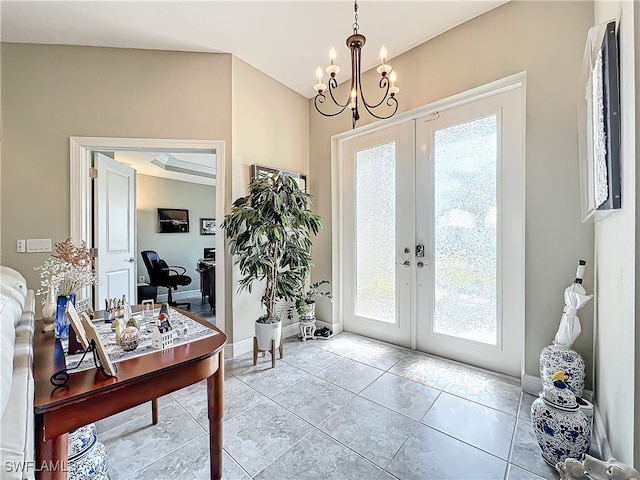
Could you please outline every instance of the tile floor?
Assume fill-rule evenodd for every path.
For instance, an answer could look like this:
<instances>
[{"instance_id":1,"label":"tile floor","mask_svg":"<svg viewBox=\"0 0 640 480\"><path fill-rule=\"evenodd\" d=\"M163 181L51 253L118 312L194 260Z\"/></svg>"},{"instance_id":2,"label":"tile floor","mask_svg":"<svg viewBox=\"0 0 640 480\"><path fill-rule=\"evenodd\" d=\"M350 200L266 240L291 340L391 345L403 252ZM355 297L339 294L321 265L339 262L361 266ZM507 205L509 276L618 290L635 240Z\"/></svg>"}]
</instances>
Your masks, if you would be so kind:
<instances>
[{"instance_id":1,"label":"tile floor","mask_svg":"<svg viewBox=\"0 0 640 480\"><path fill-rule=\"evenodd\" d=\"M530 406L535 397L521 392L519 381L347 333L341 333L330 339L301 342L294 337L285 340L284 359L272 370L268 353L254 368L250 354L227 360L225 368L224 478L228 480L279 480L320 479L324 480L459 479L556 479L559 475L542 460L529 418ZM110 479L209 479L205 384L200 383L161 398L159 425L151 426L150 405L142 405L97 423L99 437L109 452Z\"/></svg>"}]
</instances>

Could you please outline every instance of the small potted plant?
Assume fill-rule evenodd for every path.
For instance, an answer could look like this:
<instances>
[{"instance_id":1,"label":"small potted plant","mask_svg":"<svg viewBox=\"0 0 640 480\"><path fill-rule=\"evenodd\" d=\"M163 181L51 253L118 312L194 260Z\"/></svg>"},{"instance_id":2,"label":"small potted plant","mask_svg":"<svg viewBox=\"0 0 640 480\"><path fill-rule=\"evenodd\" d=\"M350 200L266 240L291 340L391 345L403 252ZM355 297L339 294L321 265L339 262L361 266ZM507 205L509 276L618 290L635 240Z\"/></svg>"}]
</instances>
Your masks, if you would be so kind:
<instances>
[{"instance_id":1,"label":"small potted plant","mask_svg":"<svg viewBox=\"0 0 640 480\"><path fill-rule=\"evenodd\" d=\"M296 309L301 323L310 323L315 322L315 305L316 307L315 299L325 297L331 300L333 295L327 290L322 290L321 287L330 283L328 280L324 279L310 285L309 289L297 297L296 302Z\"/></svg>"},{"instance_id":2,"label":"small potted plant","mask_svg":"<svg viewBox=\"0 0 640 480\"><path fill-rule=\"evenodd\" d=\"M229 240L229 253L233 255L243 277L239 281L238 291L246 290L250 292L254 281L264 281L265 291L261 300L267 311L255 323L257 343L260 350L271 350L273 339L277 349L280 345L282 328L280 319L276 313L276 303L280 300L294 303L313 263L311 256L311 234L315 235L322 226L320 218L308 209L311 196L300 190L294 178L281 173L256 176L249 185L247 196L239 198L234 202L230 213L225 216L222 226Z\"/></svg>"}]
</instances>

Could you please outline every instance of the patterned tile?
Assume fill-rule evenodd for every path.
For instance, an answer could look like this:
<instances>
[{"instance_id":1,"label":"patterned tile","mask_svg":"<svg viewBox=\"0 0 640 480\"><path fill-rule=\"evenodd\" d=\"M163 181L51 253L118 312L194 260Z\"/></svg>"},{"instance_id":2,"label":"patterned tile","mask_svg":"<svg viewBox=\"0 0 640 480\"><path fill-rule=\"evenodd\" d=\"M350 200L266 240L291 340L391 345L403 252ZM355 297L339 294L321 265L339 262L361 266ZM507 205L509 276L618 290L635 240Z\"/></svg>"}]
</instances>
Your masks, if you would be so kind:
<instances>
[{"instance_id":1,"label":"patterned tile","mask_svg":"<svg viewBox=\"0 0 640 480\"><path fill-rule=\"evenodd\" d=\"M365 389L360 395L393 410L416 420L420 420L426 411L432 404L435 400L440 392L420 383L415 382L389 373L385 373Z\"/></svg>"},{"instance_id":2,"label":"patterned tile","mask_svg":"<svg viewBox=\"0 0 640 480\"><path fill-rule=\"evenodd\" d=\"M205 433L203 429L184 412L176 403L162 408L159 423L151 426L151 414L139 417L118 427L112 428L99 435L99 439L106 447L109 457L109 475L112 480L137 478L133 473L152 464L181 446Z\"/></svg>"},{"instance_id":3,"label":"patterned tile","mask_svg":"<svg viewBox=\"0 0 640 480\"><path fill-rule=\"evenodd\" d=\"M558 472L544 461L532 426L530 421L518 418L514 438L511 455L510 462L515 465L549 480L554 480L558 478Z\"/></svg>"},{"instance_id":4,"label":"patterned tile","mask_svg":"<svg viewBox=\"0 0 640 480\"><path fill-rule=\"evenodd\" d=\"M317 373L318 376L332 383L336 384L357 394L383 374L383 371L375 368L346 358L342 358Z\"/></svg>"},{"instance_id":5,"label":"patterned tile","mask_svg":"<svg viewBox=\"0 0 640 480\"><path fill-rule=\"evenodd\" d=\"M225 449L233 458L250 476L254 476L291 447L313 427L308 424L272 401L267 400L256 405L250 409L225 422L224 441Z\"/></svg>"},{"instance_id":6,"label":"patterned tile","mask_svg":"<svg viewBox=\"0 0 640 480\"><path fill-rule=\"evenodd\" d=\"M288 363L301 369L311 373L315 373L325 368L335 362L343 358L336 354L323 350L323 349L306 346L308 347L297 348L283 357L284 362Z\"/></svg>"},{"instance_id":7,"label":"patterned tile","mask_svg":"<svg viewBox=\"0 0 640 480\"><path fill-rule=\"evenodd\" d=\"M442 393L421 421L431 427L503 459L507 461L516 421L516 417L504 413L446 393Z\"/></svg>"},{"instance_id":8,"label":"patterned tile","mask_svg":"<svg viewBox=\"0 0 640 480\"><path fill-rule=\"evenodd\" d=\"M306 420L312 424L317 425L330 415L336 411L343 405L353 398L355 394L317 377L311 377L310 379L302 381L273 397L273 401L283 406L292 412Z\"/></svg>"},{"instance_id":9,"label":"patterned tile","mask_svg":"<svg viewBox=\"0 0 640 480\"><path fill-rule=\"evenodd\" d=\"M379 466L384 466L398 450L409 435L419 423L385 408L375 403L360 397L356 397L322 423L319 428L343 444L359 453Z\"/></svg>"},{"instance_id":10,"label":"patterned tile","mask_svg":"<svg viewBox=\"0 0 640 480\"><path fill-rule=\"evenodd\" d=\"M275 368L262 369L252 369L235 377L259 392L267 396L271 397L301 381L309 379L311 375L285 362L278 362Z\"/></svg>"},{"instance_id":11,"label":"patterned tile","mask_svg":"<svg viewBox=\"0 0 640 480\"><path fill-rule=\"evenodd\" d=\"M377 467L352 451L321 432L314 430L254 478L258 480L290 479L303 480L334 479L365 480L376 479L381 470Z\"/></svg>"},{"instance_id":12,"label":"patterned tile","mask_svg":"<svg viewBox=\"0 0 640 480\"><path fill-rule=\"evenodd\" d=\"M389 372L429 386L438 389L443 389L455 376L459 370L458 366L450 362L432 357L415 353L406 353L404 357L389 370Z\"/></svg>"},{"instance_id":13,"label":"patterned tile","mask_svg":"<svg viewBox=\"0 0 640 480\"><path fill-rule=\"evenodd\" d=\"M151 402L146 402L139 405L113 415L95 423L97 432L100 435L108 430L122 425L143 416L151 414L152 409ZM175 405L175 403L171 396L167 395L159 398L160 419L162 416L162 408L171 405ZM151 417L149 416L148 420L151 425Z\"/></svg>"},{"instance_id":14,"label":"patterned tile","mask_svg":"<svg viewBox=\"0 0 640 480\"><path fill-rule=\"evenodd\" d=\"M407 480L443 479L472 479L476 480L487 479L495 480L504 478L506 467L506 462L426 426L419 426L413 433L394 457L384 469L400 479Z\"/></svg>"},{"instance_id":15,"label":"patterned tile","mask_svg":"<svg viewBox=\"0 0 640 480\"><path fill-rule=\"evenodd\" d=\"M486 372L467 369L461 369L457 375L453 376L444 390L449 393L453 394L512 415L517 415L520 400L521 390L520 382L516 379Z\"/></svg>"}]
</instances>

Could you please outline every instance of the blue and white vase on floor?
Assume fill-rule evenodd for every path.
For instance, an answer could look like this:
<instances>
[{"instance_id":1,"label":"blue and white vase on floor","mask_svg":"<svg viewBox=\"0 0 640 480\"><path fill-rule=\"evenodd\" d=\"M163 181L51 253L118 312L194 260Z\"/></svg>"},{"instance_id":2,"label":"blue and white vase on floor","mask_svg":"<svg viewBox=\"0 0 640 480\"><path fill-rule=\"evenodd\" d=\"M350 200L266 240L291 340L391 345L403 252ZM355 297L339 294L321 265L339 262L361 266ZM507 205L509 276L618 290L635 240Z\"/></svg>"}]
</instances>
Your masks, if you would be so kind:
<instances>
[{"instance_id":1,"label":"blue and white vase on floor","mask_svg":"<svg viewBox=\"0 0 640 480\"><path fill-rule=\"evenodd\" d=\"M68 480L108 480L108 462L106 449L102 443L98 441L96 429L94 424L90 424L70 432L68 438L68 469L67 476Z\"/></svg>"},{"instance_id":2,"label":"blue and white vase on floor","mask_svg":"<svg viewBox=\"0 0 640 480\"><path fill-rule=\"evenodd\" d=\"M55 322L55 338L63 340L67 340L69 337L69 320L66 314L66 308L68 301L75 305L75 293L70 295L58 295Z\"/></svg>"},{"instance_id":3,"label":"blue and white vase on floor","mask_svg":"<svg viewBox=\"0 0 640 480\"><path fill-rule=\"evenodd\" d=\"M552 466L569 458L580 459L589 449L591 441L591 423L581 410L572 391L568 388L566 383L567 375L560 370L552 377L553 383L551 387L545 387L539 398L534 401L531 408L531 420L544 460Z\"/></svg>"},{"instance_id":4,"label":"blue and white vase on floor","mask_svg":"<svg viewBox=\"0 0 640 480\"><path fill-rule=\"evenodd\" d=\"M567 387L573 392L576 397L582 397L584 390L586 371L584 359L574 350L568 346L561 345L554 343L542 349L540 356L540 377L544 388L549 388L553 386L552 376L558 371L563 371L569 376L565 383Z\"/></svg>"}]
</instances>

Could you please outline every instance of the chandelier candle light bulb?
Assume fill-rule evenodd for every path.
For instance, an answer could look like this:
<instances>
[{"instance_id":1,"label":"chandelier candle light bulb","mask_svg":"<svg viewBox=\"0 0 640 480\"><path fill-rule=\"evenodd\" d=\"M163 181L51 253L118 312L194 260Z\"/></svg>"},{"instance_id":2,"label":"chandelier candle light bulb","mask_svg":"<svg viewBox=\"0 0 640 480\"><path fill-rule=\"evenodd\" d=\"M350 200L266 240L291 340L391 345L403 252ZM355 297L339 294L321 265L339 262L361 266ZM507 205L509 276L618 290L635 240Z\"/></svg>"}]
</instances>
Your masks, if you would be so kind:
<instances>
[{"instance_id":1,"label":"chandelier candle light bulb","mask_svg":"<svg viewBox=\"0 0 640 480\"><path fill-rule=\"evenodd\" d=\"M334 48L330 49L330 64L325 70L330 76L327 86L321 83L321 76L318 75L318 83L313 87L317 94L314 99L314 106L321 115L329 117L337 116L347 109L351 110L352 118L352 128L356 128L356 123L360 119L359 104L373 117L379 119L389 119L398 111L398 102L395 97L400 89L391 84L389 76L393 69L386 61L388 53L384 45L380 52L381 64L376 70L380 76L378 85L382 92L382 98L376 103L368 103L362 90L361 67L361 59L362 49L366 42L366 37L358 33L359 28L358 19L358 2L354 0L354 13L353 34L345 41L351 52L351 67L350 96L344 103L340 103L334 96L334 91L338 86L337 75L340 71L340 67L335 64L336 52ZM328 100L325 91L327 87L333 104L338 109L333 112L327 112L320 108ZM385 108L383 104L388 108L386 112L379 113L379 107Z\"/></svg>"},{"instance_id":2,"label":"chandelier candle light bulb","mask_svg":"<svg viewBox=\"0 0 640 480\"><path fill-rule=\"evenodd\" d=\"M322 83L322 71L320 67L318 67L316 71L316 75L318 80L318 82L314 87L314 88L320 95L326 89L326 85Z\"/></svg>"}]
</instances>

